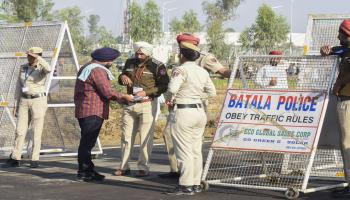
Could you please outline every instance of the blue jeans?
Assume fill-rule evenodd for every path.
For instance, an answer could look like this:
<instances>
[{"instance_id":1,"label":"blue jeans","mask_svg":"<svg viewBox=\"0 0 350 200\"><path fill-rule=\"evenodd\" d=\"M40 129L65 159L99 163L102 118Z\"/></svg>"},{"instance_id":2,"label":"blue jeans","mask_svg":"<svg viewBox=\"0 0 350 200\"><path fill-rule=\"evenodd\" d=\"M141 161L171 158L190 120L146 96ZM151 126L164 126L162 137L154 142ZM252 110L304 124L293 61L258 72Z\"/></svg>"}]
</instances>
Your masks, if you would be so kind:
<instances>
[{"instance_id":1,"label":"blue jeans","mask_svg":"<svg viewBox=\"0 0 350 200\"><path fill-rule=\"evenodd\" d=\"M94 147L98 137L101 128L103 123L104 119L101 118L97 116L91 116L84 118L80 118L78 119L81 130L81 136L80 143L78 151L78 155L79 171L91 171L94 169L94 165L91 159L91 151L93 147Z\"/></svg>"}]
</instances>

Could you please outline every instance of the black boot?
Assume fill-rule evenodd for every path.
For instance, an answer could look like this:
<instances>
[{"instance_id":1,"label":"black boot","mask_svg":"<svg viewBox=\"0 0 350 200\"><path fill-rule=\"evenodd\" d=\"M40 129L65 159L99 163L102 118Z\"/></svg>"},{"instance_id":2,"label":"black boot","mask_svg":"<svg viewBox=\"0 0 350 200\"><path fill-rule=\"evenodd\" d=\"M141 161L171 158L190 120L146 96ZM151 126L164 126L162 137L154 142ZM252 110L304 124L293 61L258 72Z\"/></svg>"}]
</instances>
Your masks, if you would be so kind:
<instances>
[{"instance_id":1,"label":"black boot","mask_svg":"<svg viewBox=\"0 0 350 200\"><path fill-rule=\"evenodd\" d=\"M167 172L169 173L158 174L158 175L160 178L173 179L178 179L180 177L180 173L176 172Z\"/></svg>"},{"instance_id":2,"label":"black boot","mask_svg":"<svg viewBox=\"0 0 350 200\"><path fill-rule=\"evenodd\" d=\"M170 190L166 192L166 194L173 195L194 195L193 186L184 186L180 185L176 187L175 188Z\"/></svg>"},{"instance_id":3,"label":"black boot","mask_svg":"<svg viewBox=\"0 0 350 200\"><path fill-rule=\"evenodd\" d=\"M20 161L18 160L14 160L16 159L11 158L11 155L10 157L6 162L6 163L2 165L2 168L18 167L20 167Z\"/></svg>"},{"instance_id":4,"label":"black boot","mask_svg":"<svg viewBox=\"0 0 350 200\"><path fill-rule=\"evenodd\" d=\"M39 166L39 162L37 161L30 161L30 166L28 167L33 168L38 168Z\"/></svg>"},{"instance_id":5,"label":"black boot","mask_svg":"<svg viewBox=\"0 0 350 200\"><path fill-rule=\"evenodd\" d=\"M100 174L93 169L93 167L82 164L79 164L79 169L77 175L77 179L83 181L87 182L92 181L103 181L105 178L105 176Z\"/></svg>"}]
</instances>

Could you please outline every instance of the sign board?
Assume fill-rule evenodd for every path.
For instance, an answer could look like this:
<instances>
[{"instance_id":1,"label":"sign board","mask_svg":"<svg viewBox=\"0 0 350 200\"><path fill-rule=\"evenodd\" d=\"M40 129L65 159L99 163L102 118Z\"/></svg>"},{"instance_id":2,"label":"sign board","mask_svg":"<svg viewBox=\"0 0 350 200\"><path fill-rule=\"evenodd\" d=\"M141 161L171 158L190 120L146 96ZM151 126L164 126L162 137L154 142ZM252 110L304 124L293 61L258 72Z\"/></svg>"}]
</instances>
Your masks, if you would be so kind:
<instances>
[{"instance_id":1,"label":"sign board","mask_svg":"<svg viewBox=\"0 0 350 200\"><path fill-rule=\"evenodd\" d=\"M312 91L282 91L260 90L241 90L229 89L227 92L217 128L212 145L213 148L231 148L245 150L265 151L284 152L307 153L311 152L317 133L320 132L320 125L321 115L324 111L325 105L326 94Z\"/></svg>"}]
</instances>

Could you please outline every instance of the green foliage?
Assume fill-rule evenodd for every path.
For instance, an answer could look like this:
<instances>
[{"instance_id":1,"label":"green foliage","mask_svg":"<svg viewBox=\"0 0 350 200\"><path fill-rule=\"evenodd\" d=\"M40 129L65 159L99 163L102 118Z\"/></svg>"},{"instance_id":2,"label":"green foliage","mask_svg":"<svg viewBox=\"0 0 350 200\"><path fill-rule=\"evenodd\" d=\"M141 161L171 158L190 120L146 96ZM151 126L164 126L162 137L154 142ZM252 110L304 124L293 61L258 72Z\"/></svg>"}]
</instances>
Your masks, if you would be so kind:
<instances>
[{"instance_id":1,"label":"green foliage","mask_svg":"<svg viewBox=\"0 0 350 200\"><path fill-rule=\"evenodd\" d=\"M0 8L0 12L4 13L0 18L9 22L29 22L39 20L44 20L48 21L53 19L53 15L51 13L52 8L54 4L51 0L4 0L1 5Z\"/></svg>"},{"instance_id":2,"label":"green foliage","mask_svg":"<svg viewBox=\"0 0 350 200\"><path fill-rule=\"evenodd\" d=\"M240 37L240 41L244 49L252 49L252 48L261 53L266 54L270 51L278 48L282 49L286 47L287 35L289 31L289 27L284 17L280 15L276 15L276 14L270 6L263 4L258 11L258 15L256 19L254 24L241 33Z\"/></svg>"},{"instance_id":3,"label":"green foliage","mask_svg":"<svg viewBox=\"0 0 350 200\"><path fill-rule=\"evenodd\" d=\"M159 8L156 3L152 0L148 0L144 6L144 7L141 6L135 1L131 4L129 12L131 17L130 18L129 24L130 28L130 34L131 38L135 41L145 41L151 43L153 43L154 39L159 37L159 36L161 32L161 24Z\"/></svg>"},{"instance_id":4,"label":"green foliage","mask_svg":"<svg viewBox=\"0 0 350 200\"><path fill-rule=\"evenodd\" d=\"M209 51L215 55L216 55L219 60L224 60L228 61L230 53L230 47L224 42L225 36L225 32L223 28L223 23L234 18L236 13L236 9L240 4L244 0L217 0L213 2L204 1L202 5L205 12L207 16L207 30L209 47Z\"/></svg>"},{"instance_id":5,"label":"green foliage","mask_svg":"<svg viewBox=\"0 0 350 200\"><path fill-rule=\"evenodd\" d=\"M76 7L71 7L65 8L60 10L55 13L56 18L60 20L61 21L65 21L68 23L75 48L79 53L86 53L87 49L87 42L83 34L84 30L83 23L84 16L81 15L81 11L79 7L75 6Z\"/></svg>"},{"instance_id":6,"label":"green foliage","mask_svg":"<svg viewBox=\"0 0 350 200\"><path fill-rule=\"evenodd\" d=\"M108 30L107 29L106 27L97 25L99 24L100 18L98 15L90 15L88 19L88 24L90 35L87 39L88 41L89 47L87 48L89 52L93 50L94 48L99 47L115 47L118 42L117 38L114 37L112 32Z\"/></svg>"},{"instance_id":7,"label":"green foliage","mask_svg":"<svg viewBox=\"0 0 350 200\"><path fill-rule=\"evenodd\" d=\"M182 20L177 20L179 19L175 18L170 22L170 30L173 32L178 33L183 32L190 33L199 32L203 29L200 23L197 18L197 14L192 10L188 11L187 10L183 16L182 15Z\"/></svg>"},{"instance_id":8,"label":"green foliage","mask_svg":"<svg viewBox=\"0 0 350 200\"><path fill-rule=\"evenodd\" d=\"M210 26L208 26L208 30L207 35L208 33L208 38L209 48L210 52L217 56L218 59L223 60L228 59L230 52L230 46L226 44L225 44L224 40L225 36L225 32L223 31L222 22L217 20L211 22Z\"/></svg>"},{"instance_id":9,"label":"green foliage","mask_svg":"<svg viewBox=\"0 0 350 200\"><path fill-rule=\"evenodd\" d=\"M88 19L88 26L90 34L91 35L96 35L98 31L99 26L98 25L98 24L100 20L100 16L98 15L90 15Z\"/></svg>"},{"instance_id":10,"label":"green foliage","mask_svg":"<svg viewBox=\"0 0 350 200\"><path fill-rule=\"evenodd\" d=\"M117 44L117 39L114 37L112 32L106 29L106 27L102 26L100 28L99 26L98 34L99 38L98 43L101 47L112 47Z\"/></svg>"},{"instance_id":11,"label":"green foliage","mask_svg":"<svg viewBox=\"0 0 350 200\"><path fill-rule=\"evenodd\" d=\"M182 20L180 20L176 17L174 17L169 24L170 28L169 28L171 32L179 33L181 32L185 32L184 24L183 24Z\"/></svg>"}]
</instances>

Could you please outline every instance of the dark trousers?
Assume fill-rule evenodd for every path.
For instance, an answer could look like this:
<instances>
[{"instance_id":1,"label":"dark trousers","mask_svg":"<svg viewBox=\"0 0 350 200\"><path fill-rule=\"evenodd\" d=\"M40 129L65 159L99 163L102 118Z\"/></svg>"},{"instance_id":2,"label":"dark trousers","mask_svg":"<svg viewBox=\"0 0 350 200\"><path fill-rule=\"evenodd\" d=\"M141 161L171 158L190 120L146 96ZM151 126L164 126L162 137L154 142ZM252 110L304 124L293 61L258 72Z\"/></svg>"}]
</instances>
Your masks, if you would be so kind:
<instances>
[{"instance_id":1,"label":"dark trousers","mask_svg":"<svg viewBox=\"0 0 350 200\"><path fill-rule=\"evenodd\" d=\"M91 159L91 151L93 147L94 147L98 137L101 128L103 123L104 119L101 118L96 116L91 116L84 118L80 118L78 119L81 130L81 136L80 143L78 151L78 155L79 171L91 171L94 169L94 165Z\"/></svg>"}]
</instances>

